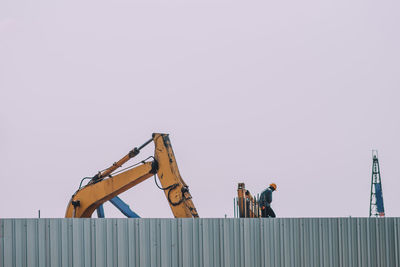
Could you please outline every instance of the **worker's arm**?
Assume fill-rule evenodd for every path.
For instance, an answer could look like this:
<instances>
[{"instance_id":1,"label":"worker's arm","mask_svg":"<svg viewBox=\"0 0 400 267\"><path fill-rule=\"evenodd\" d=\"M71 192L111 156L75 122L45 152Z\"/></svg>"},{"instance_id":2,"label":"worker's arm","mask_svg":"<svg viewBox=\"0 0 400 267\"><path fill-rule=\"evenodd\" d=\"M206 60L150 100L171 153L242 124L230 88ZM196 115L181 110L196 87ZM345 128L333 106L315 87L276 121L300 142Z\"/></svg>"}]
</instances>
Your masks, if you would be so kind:
<instances>
[{"instance_id":1,"label":"worker's arm","mask_svg":"<svg viewBox=\"0 0 400 267\"><path fill-rule=\"evenodd\" d=\"M261 206L265 206L266 200L266 193L264 190L260 195L260 197L259 202Z\"/></svg>"},{"instance_id":2,"label":"worker's arm","mask_svg":"<svg viewBox=\"0 0 400 267\"><path fill-rule=\"evenodd\" d=\"M114 176L111 178L105 179L95 183L91 183L76 192L71 199L68 205L65 217L70 218L74 217L77 218L90 218L92 214L100 205L152 176L157 172L157 166L156 162L147 162L139 166Z\"/></svg>"},{"instance_id":3,"label":"worker's arm","mask_svg":"<svg viewBox=\"0 0 400 267\"><path fill-rule=\"evenodd\" d=\"M268 204L269 205L272 201L272 190L268 188L266 191L266 201Z\"/></svg>"}]
</instances>

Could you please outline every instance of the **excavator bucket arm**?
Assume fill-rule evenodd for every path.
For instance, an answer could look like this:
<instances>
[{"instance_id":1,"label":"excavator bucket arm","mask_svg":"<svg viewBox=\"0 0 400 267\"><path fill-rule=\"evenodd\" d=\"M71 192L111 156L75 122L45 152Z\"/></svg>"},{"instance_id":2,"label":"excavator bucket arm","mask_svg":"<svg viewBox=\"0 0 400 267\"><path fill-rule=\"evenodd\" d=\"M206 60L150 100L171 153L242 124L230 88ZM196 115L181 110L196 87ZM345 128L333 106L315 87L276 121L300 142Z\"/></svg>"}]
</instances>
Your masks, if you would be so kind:
<instances>
[{"instance_id":1,"label":"excavator bucket arm","mask_svg":"<svg viewBox=\"0 0 400 267\"><path fill-rule=\"evenodd\" d=\"M155 158L158 164L158 170L157 174L163 190L173 213L176 218L195 217L199 217L196 209L192 201L192 197L190 193L187 185L183 180L180 174L170 140L167 134L157 134L152 134L155 145Z\"/></svg>"},{"instance_id":2,"label":"excavator bucket arm","mask_svg":"<svg viewBox=\"0 0 400 267\"><path fill-rule=\"evenodd\" d=\"M100 205L140 183L152 176L157 174L161 184L161 188L164 192L173 213L176 218L199 217L196 209L194 205L187 185L180 175L178 168L168 135L169 134L154 133L151 139L141 146L132 150L125 156L106 170L95 175L87 185L77 191L72 197L68 205L65 217L86 218L91 217L92 214ZM152 141L155 143L154 161L146 162L134 168L112 176L111 174L131 158L137 155L143 147Z\"/></svg>"}]
</instances>

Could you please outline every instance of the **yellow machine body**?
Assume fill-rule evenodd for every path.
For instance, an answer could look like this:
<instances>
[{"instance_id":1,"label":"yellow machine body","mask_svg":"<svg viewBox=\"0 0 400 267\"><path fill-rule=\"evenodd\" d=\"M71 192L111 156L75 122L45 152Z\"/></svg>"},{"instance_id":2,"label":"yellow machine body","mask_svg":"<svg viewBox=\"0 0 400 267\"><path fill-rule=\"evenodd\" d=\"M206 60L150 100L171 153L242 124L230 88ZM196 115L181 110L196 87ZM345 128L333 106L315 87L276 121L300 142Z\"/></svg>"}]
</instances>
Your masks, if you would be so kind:
<instances>
[{"instance_id":1,"label":"yellow machine body","mask_svg":"<svg viewBox=\"0 0 400 267\"><path fill-rule=\"evenodd\" d=\"M186 184L183 180L180 174L169 138L168 134L154 133L151 139L138 149L136 148L132 150L120 160L104 171L94 176L90 182L85 186L79 189L72 197L68 205L66 212L65 217L70 218L90 218L92 214L100 205L140 183L154 175L157 174L162 188L164 192L173 214L177 218L184 218L199 217ZM155 146L153 161L145 162L138 166L113 176L111 173L121 166L130 159L138 154L141 149L151 141L153 141Z\"/></svg>"}]
</instances>

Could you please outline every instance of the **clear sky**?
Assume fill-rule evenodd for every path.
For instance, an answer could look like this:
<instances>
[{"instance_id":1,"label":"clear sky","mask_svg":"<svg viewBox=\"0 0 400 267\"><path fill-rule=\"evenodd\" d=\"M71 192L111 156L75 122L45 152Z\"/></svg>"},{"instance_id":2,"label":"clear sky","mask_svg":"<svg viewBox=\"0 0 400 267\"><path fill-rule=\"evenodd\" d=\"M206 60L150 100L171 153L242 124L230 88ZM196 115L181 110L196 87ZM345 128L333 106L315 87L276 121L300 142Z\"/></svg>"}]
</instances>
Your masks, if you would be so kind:
<instances>
[{"instance_id":1,"label":"clear sky","mask_svg":"<svg viewBox=\"0 0 400 267\"><path fill-rule=\"evenodd\" d=\"M91 176L115 162L133 148L148 140L153 132L169 133L181 174L189 186L195 204L201 217L233 217L233 204L238 182L244 182L252 193L259 193L273 181L279 186L274 195L273 207L278 217L313 217L368 216L372 162L371 149L378 149L382 175L384 202L387 216L400 216L400 89L400 2L360 0L250 1L197 0L139 1L24 1L2 0L0 7L0 217L36 217L39 208L43 217L63 217L70 197L77 188L82 177ZM172 217L166 198L150 179L120 196L142 217ZM123 216L106 204L106 215L113 217ZM140 159L153 154L152 147L143 150Z\"/></svg>"}]
</instances>

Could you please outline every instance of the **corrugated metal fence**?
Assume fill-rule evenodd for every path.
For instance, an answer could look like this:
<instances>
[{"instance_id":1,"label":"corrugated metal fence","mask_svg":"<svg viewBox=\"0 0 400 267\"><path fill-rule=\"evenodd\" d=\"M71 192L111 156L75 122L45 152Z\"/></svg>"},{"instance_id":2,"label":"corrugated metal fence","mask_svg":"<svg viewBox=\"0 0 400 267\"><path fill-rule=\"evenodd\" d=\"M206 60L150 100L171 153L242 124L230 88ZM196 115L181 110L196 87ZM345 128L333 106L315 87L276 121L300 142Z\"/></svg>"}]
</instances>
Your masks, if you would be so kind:
<instances>
[{"instance_id":1,"label":"corrugated metal fence","mask_svg":"<svg viewBox=\"0 0 400 267\"><path fill-rule=\"evenodd\" d=\"M282 219L0 219L0 266L176 266L341 266L394 266L398 267L400 263L399 241L400 233L400 218L284 218Z\"/></svg>"}]
</instances>

